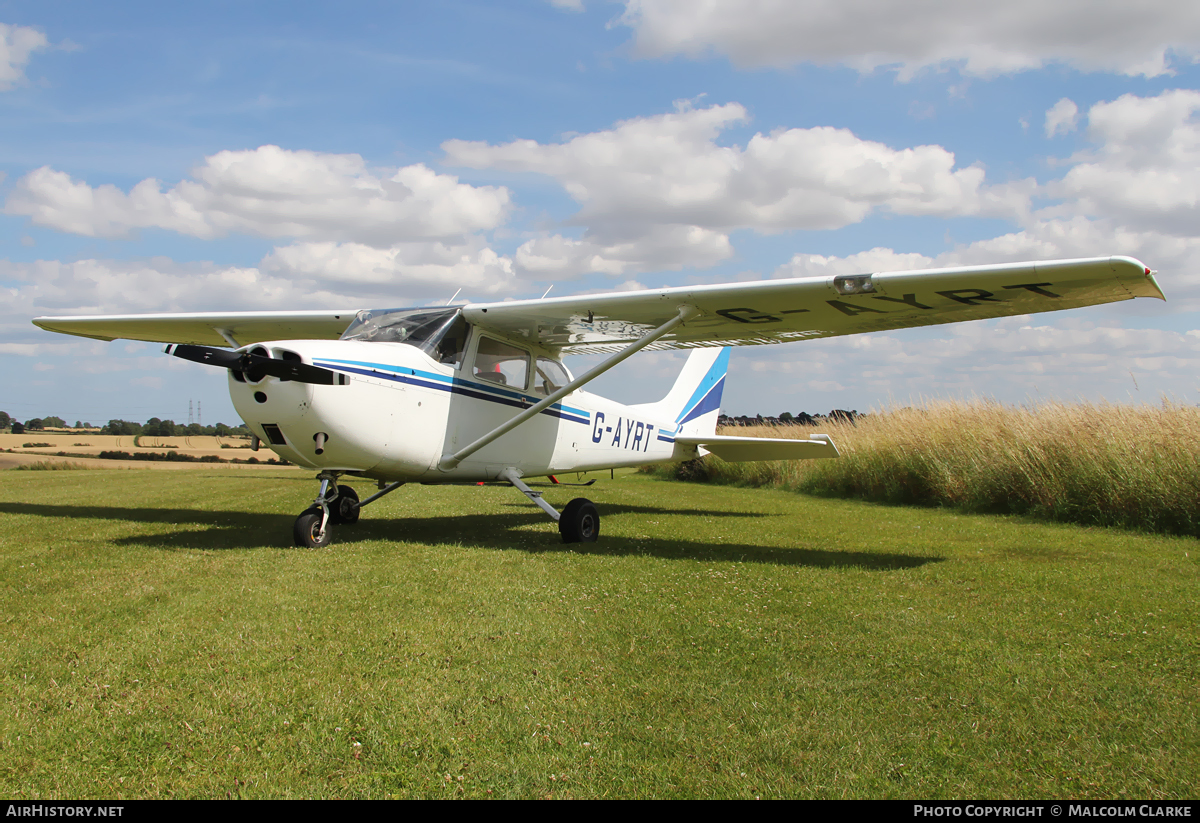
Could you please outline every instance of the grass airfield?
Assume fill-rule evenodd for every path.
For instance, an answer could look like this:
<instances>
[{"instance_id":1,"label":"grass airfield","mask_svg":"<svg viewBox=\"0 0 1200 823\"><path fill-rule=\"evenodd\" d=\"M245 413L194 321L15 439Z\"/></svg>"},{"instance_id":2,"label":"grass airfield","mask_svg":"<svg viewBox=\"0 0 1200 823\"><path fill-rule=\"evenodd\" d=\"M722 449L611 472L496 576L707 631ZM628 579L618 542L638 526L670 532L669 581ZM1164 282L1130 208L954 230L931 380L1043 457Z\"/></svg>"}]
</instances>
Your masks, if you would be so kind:
<instances>
[{"instance_id":1,"label":"grass airfield","mask_svg":"<svg viewBox=\"0 0 1200 823\"><path fill-rule=\"evenodd\" d=\"M291 523L315 493L316 481L300 470L194 467L189 471L9 471L0 490L3 625L0 644L0 793L13 798L271 797L790 797L1180 798L1194 796L1199 774L1200 641L1195 622L1200 593L1195 540L951 512L809 498L788 492L676 483L628 473L584 489L547 489L547 499L560 507L578 493L597 502L603 519L599 544L564 547L552 522L510 488L407 486L366 509L360 525L338 529L331 547L313 551L289 548Z\"/></svg>"}]
</instances>

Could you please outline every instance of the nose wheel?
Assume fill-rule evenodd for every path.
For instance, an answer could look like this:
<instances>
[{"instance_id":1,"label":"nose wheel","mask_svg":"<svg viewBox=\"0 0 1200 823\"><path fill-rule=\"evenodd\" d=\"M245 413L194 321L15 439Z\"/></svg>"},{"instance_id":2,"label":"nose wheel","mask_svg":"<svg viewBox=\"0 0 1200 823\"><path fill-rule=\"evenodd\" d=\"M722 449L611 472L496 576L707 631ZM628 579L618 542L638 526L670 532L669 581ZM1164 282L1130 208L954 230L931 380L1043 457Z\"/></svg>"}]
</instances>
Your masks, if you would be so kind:
<instances>
[{"instance_id":1,"label":"nose wheel","mask_svg":"<svg viewBox=\"0 0 1200 823\"><path fill-rule=\"evenodd\" d=\"M333 472L322 472L317 479L321 481L320 489L313 505L298 516L293 527L293 539L296 546L304 548L319 548L327 545L332 541L333 525L351 525L358 522L362 508L403 485L403 480L385 486L380 480L380 491L362 502L352 487L337 484L337 474Z\"/></svg>"},{"instance_id":2,"label":"nose wheel","mask_svg":"<svg viewBox=\"0 0 1200 823\"><path fill-rule=\"evenodd\" d=\"M293 529L293 536L295 545L304 548L319 548L328 545L332 538L332 529L328 523L324 523L325 517L322 509L315 506L306 510L296 519Z\"/></svg>"},{"instance_id":3,"label":"nose wheel","mask_svg":"<svg viewBox=\"0 0 1200 823\"><path fill-rule=\"evenodd\" d=\"M337 486L337 473L324 472L317 477L321 482L319 493L312 506L300 514L293 525L293 538L296 546L304 548L318 548L328 545L332 538L332 528L334 524L351 523L358 520L359 506L357 495L349 486Z\"/></svg>"}]
</instances>

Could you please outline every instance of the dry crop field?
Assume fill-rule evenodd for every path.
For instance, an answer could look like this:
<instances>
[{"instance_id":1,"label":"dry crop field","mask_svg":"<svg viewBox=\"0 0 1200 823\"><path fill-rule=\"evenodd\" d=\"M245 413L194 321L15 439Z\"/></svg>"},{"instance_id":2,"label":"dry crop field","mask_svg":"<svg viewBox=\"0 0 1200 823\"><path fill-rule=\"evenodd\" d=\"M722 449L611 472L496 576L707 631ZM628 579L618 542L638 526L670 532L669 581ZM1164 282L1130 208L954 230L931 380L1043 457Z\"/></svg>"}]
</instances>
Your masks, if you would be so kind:
<instances>
[{"instance_id":1,"label":"dry crop field","mask_svg":"<svg viewBox=\"0 0 1200 823\"><path fill-rule=\"evenodd\" d=\"M44 469L88 468L93 469L187 469L192 462L136 459L150 457L185 456L193 461L201 458L223 462L239 461L242 468L253 470L256 466L244 464L251 456L258 462L274 458L274 454L264 448L255 455L251 450L249 437L184 436L174 437L117 435L103 435L87 431L57 430L39 430L22 434L0 433L0 470L21 467ZM100 456L105 452L126 454L125 460L104 459Z\"/></svg>"}]
</instances>

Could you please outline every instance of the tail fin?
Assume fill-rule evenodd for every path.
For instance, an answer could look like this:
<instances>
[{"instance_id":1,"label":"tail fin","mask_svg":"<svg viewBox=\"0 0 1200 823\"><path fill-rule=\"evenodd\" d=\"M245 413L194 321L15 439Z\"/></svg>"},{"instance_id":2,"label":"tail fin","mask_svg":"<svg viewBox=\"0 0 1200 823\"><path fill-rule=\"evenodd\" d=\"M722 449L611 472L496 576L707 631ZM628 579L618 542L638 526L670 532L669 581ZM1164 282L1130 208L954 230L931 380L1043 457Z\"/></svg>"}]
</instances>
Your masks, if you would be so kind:
<instances>
[{"instance_id":1,"label":"tail fin","mask_svg":"<svg viewBox=\"0 0 1200 823\"><path fill-rule=\"evenodd\" d=\"M676 432L703 436L715 433L722 395L730 354L729 347L718 348L698 348L692 350L675 384L665 398L657 403L643 405L638 407L653 416L673 420L676 425Z\"/></svg>"}]
</instances>

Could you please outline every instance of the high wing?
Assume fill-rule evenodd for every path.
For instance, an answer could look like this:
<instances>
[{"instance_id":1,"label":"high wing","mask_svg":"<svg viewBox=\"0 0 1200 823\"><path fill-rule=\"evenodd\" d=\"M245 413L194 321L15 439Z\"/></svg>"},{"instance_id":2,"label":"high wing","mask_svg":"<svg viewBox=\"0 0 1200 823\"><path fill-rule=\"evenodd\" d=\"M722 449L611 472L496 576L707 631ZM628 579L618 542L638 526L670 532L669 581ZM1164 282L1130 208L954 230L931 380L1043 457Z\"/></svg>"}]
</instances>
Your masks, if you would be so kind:
<instances>
[{"instance_id":1,"label":"high wing","mask_svg":"<svg viewBox=\"0 0 1200 823\"><path fill-rule=\"evenodd\" d=\"M56 317L37 317L32 322L45 330L109 341L119 338L144 341L217 346L235 345L240 346L263 341L289 339L337 339L355 317L358 309L326 311L193 313Z\"/></svg>"},{"instance_id":2,"label":"high wing","mask_svg":"<svg viewBox=\"0 0 1200 823\"><path fill-rule=\"evenodd\" d=\"M466 305L464 313L468 321L511 338L524 339L567 354L615 351L674 317L681 305L693 306L703 312L646 348L658 349L765 344L1050 311L1143 297L1165 299L1150 270L1134 258L1111 257L811 278L787 279Z\"/></svg>"},{"instance_id":3,"label":"high wing","mask_svg":"<svg viewBox=\"0 0 1200 823\"><path fill-rule=\"evenodd\" d=\"M615 352L678 315L681 307L691 307L701 312L650 345L648 349L756 345L1058 310L1142 297L1164 298L1150 270L1134 258L1110 257L841 276L774 280L464 305L466 320L506 337L525 340L565 354ZM272 339L337 339L355 317L357 309L327 311L186 313L35 318L33 323L46 330L105 340L124 339L203 345L245 345Z\"/></svg>"}]
</instances>

